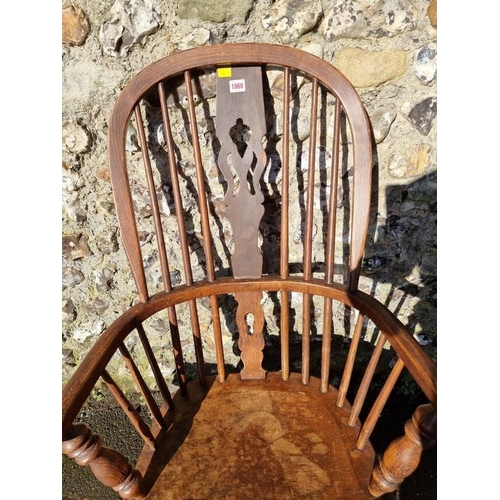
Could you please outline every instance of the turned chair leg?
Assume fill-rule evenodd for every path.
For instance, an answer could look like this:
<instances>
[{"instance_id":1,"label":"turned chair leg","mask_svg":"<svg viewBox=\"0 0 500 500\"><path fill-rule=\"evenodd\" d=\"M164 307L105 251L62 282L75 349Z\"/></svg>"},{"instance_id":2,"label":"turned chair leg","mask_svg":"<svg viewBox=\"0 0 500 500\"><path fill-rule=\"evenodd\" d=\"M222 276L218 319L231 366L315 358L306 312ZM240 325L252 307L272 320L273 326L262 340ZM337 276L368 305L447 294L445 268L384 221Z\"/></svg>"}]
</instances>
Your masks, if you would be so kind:
<instances>
[{"instance_id":1,"label":"turned chair leg","mask_svg":"<svg viewBox=\"0 0 500 500\"><path fill-rule=\"evenodd\" d=\"M73 424L62 443L62 452L74 460L77 464L82 466L89 465L95 477L103 484L114 489L123 499L140 500L145 498L142 482L142 476L137 470L133 470L126 459L117 451L103 446L101 438L93 433L86 424Z\"/></svg>"},{"instance_id":2,"label":"turned chair leg","mask_svg":"<svg viewBox=\"0 0 500 500\"><path fill-rule=\"evenodd\" d=\"M373 496L378 497L386 493L393 492L406 477L413 473L419 464L422 451L434 447L436 442L437 416L432 405L426 404L418 407L410 420L405 425L405 435L396 439L390 444L373 470L369 489Z\"/></svg>"}]
</instances>

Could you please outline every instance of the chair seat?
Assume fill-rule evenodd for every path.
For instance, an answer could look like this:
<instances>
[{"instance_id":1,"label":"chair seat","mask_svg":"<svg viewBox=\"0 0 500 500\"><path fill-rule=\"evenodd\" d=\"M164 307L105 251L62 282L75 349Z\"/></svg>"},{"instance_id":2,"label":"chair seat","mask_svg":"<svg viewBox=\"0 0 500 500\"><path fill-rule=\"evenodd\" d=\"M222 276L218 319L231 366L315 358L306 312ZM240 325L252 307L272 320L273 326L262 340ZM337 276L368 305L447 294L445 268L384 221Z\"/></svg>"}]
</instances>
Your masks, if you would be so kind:
<instances>
[{"instance_id":1,"label":"chair seat","mask_svg":"<svg viewBox=\"0 0 500 500\"><path fill-rule=\"evenodd\" d=\"M337 390L331 386L326 394L320 393L320 380L311 377L309 385L302 385L299 374L291 374L290 381L282 381L280 373L268 373L264 381L241 381L239 374L230 374L224 384L210 376L206 389L201 389L197 381L188 385L188 397L177 393L174 399L175 409L165 414L166 425L160 433L156 427L157 443L155 452L145 447L137 464L145 479L145 485L152 488L147 498L151 500L182 499L235 499L326 499L359 500L372 497L366 488L373 468L375 453L369 442L361 453L355 446L359 431L359 422L353 427L346 426L350 405L346 402L342 409L335 405Z\"/></svg>"}]
</instances>

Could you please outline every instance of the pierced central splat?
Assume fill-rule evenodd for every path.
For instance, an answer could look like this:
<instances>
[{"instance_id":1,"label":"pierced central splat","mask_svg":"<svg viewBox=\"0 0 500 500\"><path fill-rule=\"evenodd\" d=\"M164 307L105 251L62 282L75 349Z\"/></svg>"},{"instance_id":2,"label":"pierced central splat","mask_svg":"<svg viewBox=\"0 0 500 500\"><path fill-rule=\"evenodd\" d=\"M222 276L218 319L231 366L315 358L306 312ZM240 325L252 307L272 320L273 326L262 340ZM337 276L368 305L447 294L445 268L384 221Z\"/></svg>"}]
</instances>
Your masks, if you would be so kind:
<instances>
[{"instance_id":1,"label":"pierced central splat","mask_svg":"<svg viewBox=\"0 0 500 500\"><path fill-rule=\"evenodd\" d=\"M266 131L261 67L231 68L230 77L217 77L217 134L221 144L221 148L218 159L219 167L229 185L224 200L227 206L226 213L233 229L235 249L232 259L233 274L235 278L253 278L260 277L262 272L262 257L257 244L259 225L264 212L263 202L264 198L260 188L260 179L265 169L267 157L261 142Z\"/></svg>"},{"instance_id":2,"label":"pierced central splat","mask_svg":"<svg viewBox=\"0 0 500 500\"><path fill-rule=\"evenodd\" d=\"M217 88L217 134L221 144L218 161L219 167L227 182L228 187L224 200L227 206L226 214L232 226L235 248L231 259L234 278L259 278L262 274L262 256L258 247L258 230L264 211L263 203L264 197L260 188L260 179L265 169L267 158L261 142L266 132L262 78L262 71L260 67L238 67L218 69ZM237 320L239 332L239 346L244 367L240 374L242 378L252 379L265 378L265 372L262 367L264 341L262 333L264 324L262 308L260 302L262 295L260 291L234 294L238 303ZM251 317L254 321L250 329L247 319Z\"/></svg>"}]
</instances>

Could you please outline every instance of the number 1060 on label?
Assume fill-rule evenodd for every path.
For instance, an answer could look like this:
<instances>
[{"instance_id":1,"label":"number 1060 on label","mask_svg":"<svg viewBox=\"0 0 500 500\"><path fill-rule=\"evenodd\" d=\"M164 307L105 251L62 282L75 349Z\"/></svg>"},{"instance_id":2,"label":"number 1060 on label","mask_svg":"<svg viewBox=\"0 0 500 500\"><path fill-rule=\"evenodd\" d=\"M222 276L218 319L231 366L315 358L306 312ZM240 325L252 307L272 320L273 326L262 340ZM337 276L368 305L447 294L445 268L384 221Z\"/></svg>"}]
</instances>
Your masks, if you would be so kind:
<instances>
[{"instance_id":1,"label":"number 1060 on label","mask_svg":"<svg viewBox=\"0 0 500 500\"><path fill-rule=\"evenodd\" d=\"M230 80L229 84L231 93L241 92L245 92L246 88L244 79L241 79L237 80Z\"/></svg>"}]
</instances>

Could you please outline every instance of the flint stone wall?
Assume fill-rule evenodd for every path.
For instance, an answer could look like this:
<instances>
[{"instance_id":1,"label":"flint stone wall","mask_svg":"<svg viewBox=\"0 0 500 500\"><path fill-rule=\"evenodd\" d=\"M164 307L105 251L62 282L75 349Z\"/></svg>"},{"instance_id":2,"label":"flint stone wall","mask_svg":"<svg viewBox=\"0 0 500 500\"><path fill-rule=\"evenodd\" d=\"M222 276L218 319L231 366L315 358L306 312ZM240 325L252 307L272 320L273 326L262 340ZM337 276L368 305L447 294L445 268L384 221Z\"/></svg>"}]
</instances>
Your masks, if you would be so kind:
<instances>
[{"instance_id":1,"label":"flint stone wall","mask_svg":"<svg viewBox=\"0 0 500 500\"><path fill-rule=\"evenodd\" d=\"M377 145L374 170L378 193L373 202L373 213L360 286L387 304L412 331L434 358L436 353L436 209L437 25L436 2L401 0L277 0L208 1L178 0L81 0L77 3L63 5L62 84L62 378L66 380L101 333L125 309L137 301L132 279L121 247L107 165L106 146L107 123L114 100L127 81L145 66L164 56L183 49L214 43L265 42L295 46L311 52L333 63L354 83L370 115ZM157 318L148 324L154 350L169 349L167 322ZM152 233L144 229L142 242L151 279L159 278ZM148 219L148 197L139 190L134 193L140 217ZM211 313L203 306L199 308L202 332L211 332ZM160 368L171 383L174 371L173 363L166 357ZM187 357L194 356L192 342L186 337L183 348ZM188 309L179 308L179 321L189 324ZM227 348L232 344L231 325L225 325ZM209 358L215 348L206 334L205 347ZM136 146L132 134L127 147L132 153ZM174 268L172 278L174 283L181 277ZM136 340L132 336L129 347L133 349ZM273 304L263 304L271 313Z\"/></svg>"}]
</instances>

